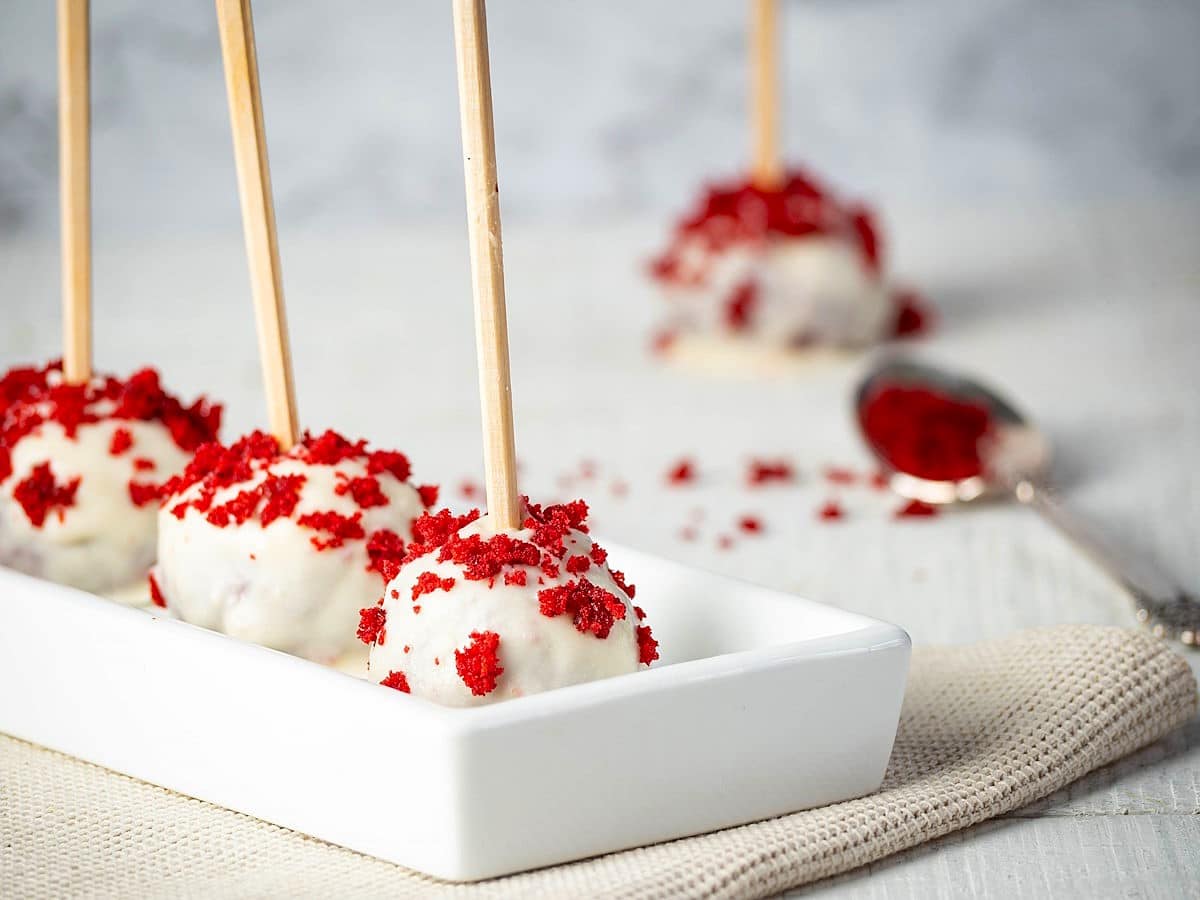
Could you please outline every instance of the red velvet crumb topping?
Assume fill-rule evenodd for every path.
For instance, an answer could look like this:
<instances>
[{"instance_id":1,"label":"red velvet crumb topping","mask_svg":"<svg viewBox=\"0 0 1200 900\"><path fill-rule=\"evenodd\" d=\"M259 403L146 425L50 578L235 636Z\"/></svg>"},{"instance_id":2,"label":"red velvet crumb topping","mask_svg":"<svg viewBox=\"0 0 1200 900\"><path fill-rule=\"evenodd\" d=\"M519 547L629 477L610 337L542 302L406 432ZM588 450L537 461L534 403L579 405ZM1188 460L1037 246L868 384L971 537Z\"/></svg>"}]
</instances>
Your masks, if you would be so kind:
<instances>
[{"instance_id":1,"label":"red velvet crumb topping","mask_svg":"<svg viewBox=\"0 0 1200 900\"><path fill-rule=\"evenodd\" d=\"M162 608L166 608L167 604L165 596L156 578L153 573L147 573L148 584L151 602L156 606Z\"/></svg>"},{"instance_id":2,"label":"red velvet crumb topping","mask_svg":"<svg viewBox=\"0 0 1200 900\"><path fill-rule=\"evenodd\" d=\"M57 483L48 462L43 462L34 467L28 476L17 484L13 492L13 498L22 508L31 524L37 528L41 528L50 513L56 514L60 522L64 520L65 510L75 505L75 496L81 480L78 476L64 483Z\"/></svg>"},{"instance_id":3,"label":"red velvet crumb topping","mask_svg":"<svg viewBox=\"0 0 1200 900\"><path fill-rule=\"evenodd\" d=\"M744 515L738 521L738 526L741 531L750 534L760 534L764 529L763 523L758 517L751 515Z\"/></svg>"},{"instance_id":4,"label":"red velvet crumb topping","mask_svg":"<svg viewBox=\"0 0 1200 900\"><path fill-rule=\"evenodd\" d=\"M383 492L379 480L375 477L370 475L353 478L341 472L337 472L338 483L335 488L335 493L340 496L350 495L356 504L362 509L366 509L388 505L389 501L387 497Z\"/></svg>"},{"instance_id":5,"label":"red velvet crumb topping","mask_svg":"<svg viewBox=\"0 0 1200 900\"><path fill-rule=\"evenodd\" d=\"M636 630L640 664L648 666L659 658L658 643L653 637L649 626L639 625Z\"/></svg>"},{"instance_id":6,"label":"red velvet crumb topping","mask_svg":"<svg viewBox=\"0 0 1200 900\"><path fill-rule=\"evenodd\" d=\"M435 572L424 572L419 574L416 581L411 590L411 599L415 602L421 595L439 591L450 591L456 583L456 579L452 577L441 578Z\"/></svg>"},{"instance_id":7,"label":"red velvet crumb topping","mask_svg":"<svg viewBox=\"0 0 1200 900\"><path fill-rule=\"evenodd\" d=\"M651 264L651 273L656 279L670 284L689 285L705 284L709 273L704 257L720 253L736 245L760 247L779 237L836 236L856 247L864 263L873 274L880 271L881 255L877 230L870 213L862 206L842 203L806 173L793 169L778 188L763 189L746 180L714 186L707 191L694 211L677 224L669 248ZM698 265L696 247L704 251Z\"/></svg>"},{"instance_id":8,"label":"red velvet crumb topping","mask_svg":"<svg viewBox=\"0 0 1200 900\"><path fill-rule=\"evenodd\" d=\"M377 605L360 609L360 621L356 633L359 640L368 645L375 643L386 624L386 611L382 606Z\"/></svg>"},{"instance_id":9,"label":"red velvet crumb topping","mask_svg":"<svg viewBox=\"0 0 1200 900\"><path fill-rule=\"evenodd\" d=\"M498 661L499 634L489 631L471 633L471 643L464 649L455 651L455 661L458 675L474 696L485 696L495 689L499 676L504 672Z\"/></svg>"},{"instance_id":10,"label":"red velvet crumb topping","mask_svg":"<svg viewBox=\"0 0 1200 900\"><path fill-rule=\"evenodd\" d=\"M380 683L381 685L387 687L406 693L410 693L410 689L406 675L401 671L390 671L386 677Z\"/></svg>"},{"instance_id":11,"label":"red velvet crumb topping","mask_svg":"<svg viewBox=\"0 0 1200 900\"><path fill-rule=\"evenodd\" d=\"M113 432L109 447L109 453L114 456L118 456L124 453L132 446L133 442L132 434L127 428L117 428Z\"/></svg>"},{"instance_id":12,"label":"red velvet crumb topping","mask_svg":"<svg viewBox=\"0 0 1200 900\"><path fill-rule=\"evenodd\" d=\"M386 584L394 579L402 564L406 553L405 541L396 533L388 529L380 529L372 533L367 543L368 570L379 573Z\"/></svg>"},{"instance_id":13,"label":"red velvet crumb topping","mask_svg":"<svg viewBox=\"0 0 1200 900\"><path fill-rule=\"evenodd\" d=\"M539 608L542 614L551 617L562 615L570 615L576 628L581 633L590 633L601 639L607 638L615 621L626 618L626 604L615 595L593 584L584 578L567 584L541 590L538 594Z\"/></svg>"},{"instance_id":14,"label":"red velvet crumb topping","mask_svg":"<svg viewBox=\"0 0 1200 900\"><path fill-rule=\"evenodd\" d=\"M365 538L365 531L361 523L362 513L358 512L348 517L333 511L322 511L305 514L296 520L298 525L319 532L310 539L313 545L318 551L342 547L346 541Z\"/></svg>"}]
</instances>

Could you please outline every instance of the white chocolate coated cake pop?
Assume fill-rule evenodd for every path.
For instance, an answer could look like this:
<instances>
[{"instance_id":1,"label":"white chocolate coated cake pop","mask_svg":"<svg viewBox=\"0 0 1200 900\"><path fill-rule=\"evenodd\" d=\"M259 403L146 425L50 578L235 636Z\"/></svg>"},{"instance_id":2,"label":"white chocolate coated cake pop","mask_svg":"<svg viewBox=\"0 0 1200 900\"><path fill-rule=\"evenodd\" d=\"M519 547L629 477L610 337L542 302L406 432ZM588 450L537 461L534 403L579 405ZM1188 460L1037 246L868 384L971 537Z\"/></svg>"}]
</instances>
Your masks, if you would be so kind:
<instances>
[{"instance_id":1,"label":"white chocolate coated cake pop","mask_svg":"<svg viewBox=\"0 0 1200 900\"><path fill-rule=\"evenodd\" d=\"M634 588L607 565L607 553L586 534L586 504L579 502L543 508L529 504L521 530L493 532L478 512L456 517L446 510L423 517L414 524L415 541L379 604L362 610L358 637L370 644L369 677L384 684L450 707L481 705L640 670L658 657L657 646L640 608L633 605Z\"/></svg>"},{"instance_id":2,"label":"white chocolate coated cake pop","mask_svg":"<svg viewBox=\"0 0 1200 900\"><path fill-rule=\"evenodd\" d=\"M410 525L436 498L436 488L410 485L408 459L396 451L368 450L364 441L352 442L329 430L318 437L307 435L289 451L281 453L276 439L258 431L229 446L203 446L182 476L169 485L160 516L159 562L150 578L154 600L185 621L321 662L330 662L352 645L358 610L380 597L386 580L410 539Z\"/></svg>"},{"instance_id":3,"label":"white chocolate coated cake pop","mask_svg":"<svg viewBox=\"0 0 1200 900\"><path fill-rule=\"evenodd\" d=\"M688 342L741 343L779 351L795 351L817 346L854 348L922 329L923 312L913 294L893 292L884 279L877 225L865 207L842 204L807 175L793 171L773 190L746 182L711 187L694 212L677 225L670 247L653 263L652 274L662 286L672 312L658 343L665 352Z\"/></svg>"},{"instance_id":4,"label":"white chocolate coated cake pop","mask_svg":"<svg viewBox=\"0 0 1200 900\"><path fill-rule=\"evenodd\" d=\"M157 372L145 368L124 381L111 377L96 377L81 385L66 385L57 363L43 368L16 368L0 378L0 564L46 579L95 592L117 591L144 578L155 557L159 487L181 471L198 445L217 439L221 409L201 398L188 407L162 389Z\"/></svg>"}]
</instances>

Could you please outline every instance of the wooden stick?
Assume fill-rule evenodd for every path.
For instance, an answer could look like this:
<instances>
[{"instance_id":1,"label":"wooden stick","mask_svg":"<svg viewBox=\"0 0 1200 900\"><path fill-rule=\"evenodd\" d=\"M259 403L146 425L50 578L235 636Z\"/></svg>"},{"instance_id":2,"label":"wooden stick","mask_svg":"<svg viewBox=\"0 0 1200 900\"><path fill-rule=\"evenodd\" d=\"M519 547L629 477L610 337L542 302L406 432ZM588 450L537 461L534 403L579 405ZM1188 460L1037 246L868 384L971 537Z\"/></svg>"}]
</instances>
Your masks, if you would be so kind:
<instances>
[{"instance_id":1,"label":"wooden stick","mask_svg":"<svg viewBox=\"0 0 1200 900\"><path fill-rule=\"evenodd\" d=\"M750 179L754 185L765 190L778 189L784 178L778 143L778 112L779 106L776 52L777 46L776 13L777 0L752 0L752 15L750 48L751 62L751 95L753 154Z\"/></svg>"},{"instance_id":2,"label":"wooden stick","mask_svg":"<svg viewBox=\"0 0 1200 900\"><path fill-rule=\"evenodd\" d=\"M502 253L502 244L485 5L484 0L453 0L470 252L474 298L477 352L484 433L484 461L489 520L495 530L519 528L521 517L516 480L516 467Z\"/></svg>"},{"instance_id":3,"label":"wooden stick","mask_svg":"<svg viewBox=\"0 0 1200 900\"><path fill-rule=\"evenodd\" d=\"M92 283L91 248L89 33L89 0L57 0L58 38L61 267L63 320L63 371L65 380L71 384L86 383L92 376L91 298Z\"/></svg>"},{"instance_id":4,"label":"wooden stick","mask_svg":"<svg viewBox=\"0 0 1200 900\"><path fill-rule=\"evenodd\" d=\"M285 451L294 445L298 438L296 406L266 143L250 0L215 0L225 73L244 230L256 316L260 355L271 431Z\"/></svg>"}]
</instances>

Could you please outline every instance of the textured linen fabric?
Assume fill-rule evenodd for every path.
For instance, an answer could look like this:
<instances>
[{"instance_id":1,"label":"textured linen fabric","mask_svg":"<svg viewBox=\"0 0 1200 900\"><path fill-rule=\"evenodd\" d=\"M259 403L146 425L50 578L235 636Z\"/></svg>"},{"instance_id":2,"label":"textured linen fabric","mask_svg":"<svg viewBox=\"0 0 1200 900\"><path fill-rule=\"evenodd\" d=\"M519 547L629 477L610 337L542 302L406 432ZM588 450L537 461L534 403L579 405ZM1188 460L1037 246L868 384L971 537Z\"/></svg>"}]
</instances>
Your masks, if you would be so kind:
<instances>
[{"instance_id":1,"label":"textured linen fabric","mask_svg":"<svg viewBox=\"0 0 1200 900\"><path fill-rule=\"evenodd\" d=\"M0 896L18 898L121 897L648 897L757 898L849 870L1022 806L1165 735L1197 712L1197 686L1187 664L1165 644L1143 633L1095 626L1064 626L1026 631L1005 639L970 646L916 649L898 734L883 788L872 796L723 831L472 885L448 884L0 735Z\"/></svg>"}]
</instances>

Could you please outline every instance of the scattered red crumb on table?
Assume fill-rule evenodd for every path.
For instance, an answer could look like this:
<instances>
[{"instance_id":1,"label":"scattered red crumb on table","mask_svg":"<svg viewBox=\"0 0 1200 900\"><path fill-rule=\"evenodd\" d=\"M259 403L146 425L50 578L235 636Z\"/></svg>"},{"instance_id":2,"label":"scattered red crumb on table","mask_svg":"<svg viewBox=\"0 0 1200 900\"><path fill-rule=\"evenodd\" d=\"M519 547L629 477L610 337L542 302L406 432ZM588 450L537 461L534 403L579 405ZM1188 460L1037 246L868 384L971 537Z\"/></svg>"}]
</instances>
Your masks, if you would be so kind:
<instances>
[{"instance_id":1,"label":"scattered red crumb on table","mask_svg":"<svg viewBox=\"0 0 1200 900\"><path fill-rule=\"evenodd\" d=\"M839 520L845 518L845 512L842 506L836 501L830 500L823 504L818 510L817 515L820 520L827 521Z\"/></svg>"},{"instance_id":2,"label":"scattered red crumb on table","mask_svg":"<svg viewBox=\"0 0 1200 900\"><path fill-rule=\"evenodd\" d=\"M749 464L747 474L747 483L752 486L758 486L772 482L792 482L795 478L795 472L793 466L785 460L773 460L752 459Z\"/></svg>"},{"instance_id":3,"label":"scattered red crumb on table","mask_svg":"<svg viewBox=\"0 0 1200 900\"><path fill-rule=\"evenodd\" d=\"M669 485L680 485L692 483L696 480L696 470L695 463L689 458L683 458L669 469L666 477Z\"/></svg>"},{"instance_id":4,"label":"scattered red crumb on table","mask_svg":"<svg viewBox=\"0 0 1200 900\"><path fill-rule=\"evenodd\" d=\"M918 500L911 500L895 511L895 518L911 518L932 517L937 515L938 511L937 507Z\"/></svg>"},{"instance_id":5,"label":"scattered red crumb on table","mask_svg":"<svg viewBox=\"0 0 1200 900\"><path fill-rule=\"evenodd\" d=\"M850 485L855 484L858 480L858 475L852 470L846 467L834 466L827 466L823 472L824 478L829 482L833 484L844 485Z\"/></svg>"},{"instance_id":6,"label":"scattered red crumb on table","mask_svg":"<svg viewBox=\"0 0 1200 900\"><path fill-rule=\"evenodd\" d=\"M720 535L717 537L716 544L719 550L727 550L732 548L734 544L734 540L732 536L728 535Z\"/></svg>"},{"instance_id":7,"label":"scattered red crumb on table","mask_svg":"<svg viewBox=\"0 0 1200 900\"><path fill-rule=\"evenodd\" d=\"M764 525L762 521L759 517L752 515L744 515L738 519L738 528L743 532L749 534L761 534L764 530Z\"/></svg>"},{"instance_id":8,"label":"scattered red crumb on table","mask_svg":"<svg viewBox=\"0 0 1200 900\"><path fill-rule=\"evenodd\" d=\"M692 542L698 539L698 531L694 528L690 526L685 526L680 532L680 538L685 541Z\"/></svg>"},{"instance_id":9,"label":"scattered red crumb on table","mask_svg":"<svg viewBox=\"0 0 1200 900\"><path fill-rule=\"evenodd\" d=\"M462 650L455 650L455 662L458 675L474 696L485 696L495 689L498 678L505 670L499 665L498 654L500 636L493 631L471 632L471 643Z\"/></svg>"},{"instance_id":10,"label":"scattered red crumb on table","mask_svg":"<svg viewBox=\"0 0 1200 900\"><path fill-rule=\"evenodd\" d=\"M890 485L890 474L881 470L873 473L870 480L871 486L878 490L886 490Z\"/></svg>"},{"instance_id":11,"label":"scattered red crumb on table","mask_svg":"<svg viewBox=\"0 0 1200 900\"><path fill-rule=\"evenodd\" d=\"M629 488L628 484L625 482L620 480L616 480L612 482L610 490L615 497L624 497L628 494Z\"/></svg>"},{"instance_id":12,"label":"scattered red crumb on table","mask_svg":"<svg viewBox=\"0 0 1200 900\"><path fill-rule=\"evenodd\" d=\"M893 301L897 312L892 336L899 337L911 337L927 333L932 329L934 318L933 312L920 295L913 291L903 291L895 294Z\"/></svg>"},{"instance_id":13,"label":"scattered red crumb on table","mask_svg":"<svg viewBox=\"0 0 1200 900\"><path fill-rule=\"evenodd\" d=\"M481 496L482 490L478 484L469 480L465 480L459 484L459 494L465 499L475 499Z\"/></svg>"}]
</instances>

